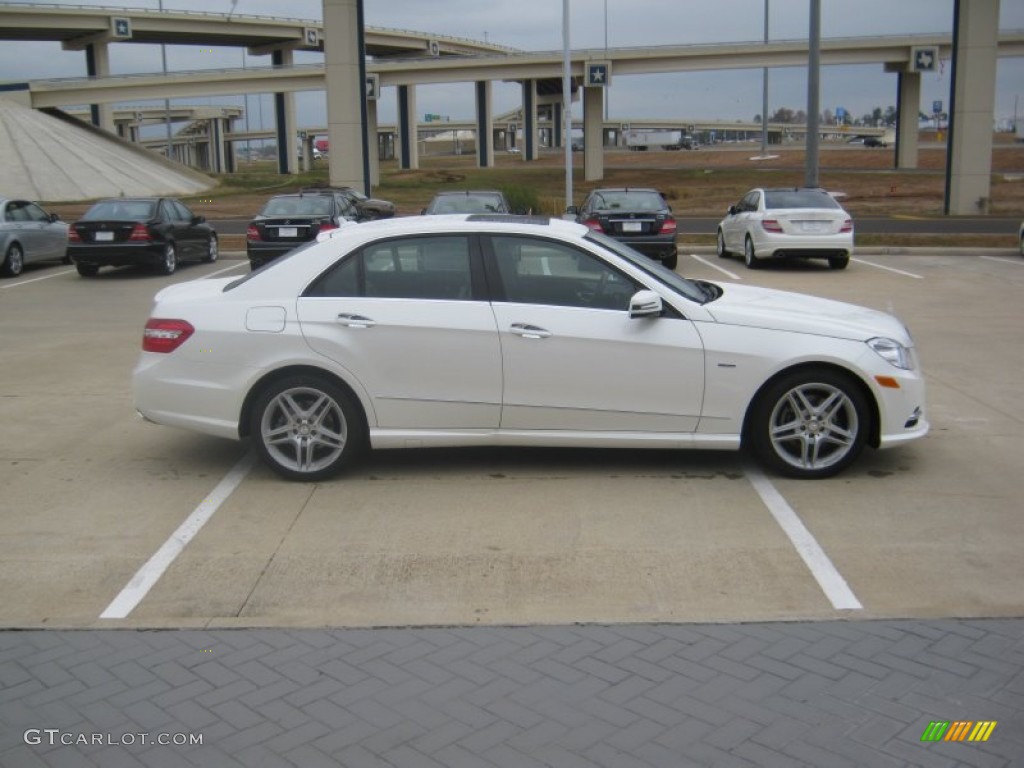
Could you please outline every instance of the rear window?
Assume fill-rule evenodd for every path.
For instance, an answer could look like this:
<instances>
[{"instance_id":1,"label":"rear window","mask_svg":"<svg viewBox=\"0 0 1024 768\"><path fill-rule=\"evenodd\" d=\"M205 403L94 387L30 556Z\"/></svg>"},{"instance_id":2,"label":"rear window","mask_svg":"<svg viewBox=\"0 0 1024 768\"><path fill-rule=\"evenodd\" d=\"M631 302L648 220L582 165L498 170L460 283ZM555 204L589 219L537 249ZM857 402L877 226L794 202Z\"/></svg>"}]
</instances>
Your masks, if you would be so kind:
<instances>
[{"instance_id":1,"label":"rear window","mask_svg":"<svg viewBox=\"0 0 1024 768\"><path fill-rule=\"evenodd\" d=\"M144 201L112 200L95 203L83 216L81 220L132 221L141 221L153 218L156 205L156 201Z\"/></svg>"},{"instance_id":2,"label":"rear window","mask_svg":"<svg viewBox=\"0 0 1024 768\"><path fill-rule=\"evenodd\" d=\"M841 208L833 197L823 190L811 189L795 189L791 190L766 190L765 195L765 208L770 209L794 209L825 208L836 209Z\"/></svg>"},{"instance_id":3,"label":"rear window","mask_svg":"<svg viewBox=\"0 0 1024 768\"><path fill-rule=\"evenodd\" d=\"M610 190L594 194L591 207L598 210L658 211L666 207L665 201L661 194L655 191L633 190Z\"/></svg>"},{"instance_id":4,"label":"rear window","mask_svg":"<svg viewBox=\"0 0 1024 768\"><path fill-rule=\"evenodd\" d=\"M505 208L500 197L496 195L476 194L472 195L450 195L436 198L430 208L431 212L436 214L457 213L487 213L504 212Z\"/></svg>"},{"instance_id":5,"label":"rear window","mask_svg":"<svg viewBox=\"0 0 1024 768\"><path fill-rule=\"evenodd\" d=\"M276 197L267 202L261 214L267 216L312 215L326 216L331 214L331 200L329 196Z\"/></svg>"}]
</instances>

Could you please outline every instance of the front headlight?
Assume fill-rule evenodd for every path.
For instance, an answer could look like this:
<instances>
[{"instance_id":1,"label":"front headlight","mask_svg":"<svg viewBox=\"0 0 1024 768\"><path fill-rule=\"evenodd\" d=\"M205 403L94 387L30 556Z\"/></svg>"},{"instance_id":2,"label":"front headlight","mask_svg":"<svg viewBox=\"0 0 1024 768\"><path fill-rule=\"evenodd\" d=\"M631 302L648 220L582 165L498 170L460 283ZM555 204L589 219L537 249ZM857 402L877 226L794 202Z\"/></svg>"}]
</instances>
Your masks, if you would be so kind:
<instances>
[{"instance_id":1,"label":"front headlight","mask_svg":"<svg viewBox=\"0 0 1024 768\"><path fill-rule=\"evenodd\" d=\"M881 357L894 366L901 369L908 370L914 370L914 362L912 349L893 339L881 337L871 338L866 342L869 347Z\"/></svg>"}]
</instances>

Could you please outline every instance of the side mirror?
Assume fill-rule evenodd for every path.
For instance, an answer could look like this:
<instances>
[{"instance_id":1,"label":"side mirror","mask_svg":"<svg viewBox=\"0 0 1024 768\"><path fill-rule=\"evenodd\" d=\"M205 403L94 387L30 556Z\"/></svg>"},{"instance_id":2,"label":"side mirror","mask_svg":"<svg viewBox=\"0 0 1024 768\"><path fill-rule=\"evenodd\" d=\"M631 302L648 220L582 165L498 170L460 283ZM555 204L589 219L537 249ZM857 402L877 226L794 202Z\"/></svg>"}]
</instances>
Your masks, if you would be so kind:
<instances>
[{"instance_id":1,"label":"side mirror","mask_svg":"<svg viewBox=\"0 0 1024 768\"><path fill-rule=\"evenodd\" d=\"M191 225L196 225L204 223L206 220L204 216L200 215L194 215L191 220Z\"/></svg>"},{"instance_id":2,"label":"side mirror","mask_svg":"<svg viewBox=\"0 0 1024 768\"><path fill-rule=\"evenodd\" d=\"M645 290L641 290L632 296L629 303L629 315L630 319L660 316L663 310L663 303L661 297L653 291Z\"/></svg>"},{"instance_id":3,"label":"side mirror","mask_svg":"<svg viewBox=\"0 0 1024 768\"><path fill-rule=\"evenodd\" d=\"M566 213L575 216L579 214L579 210L577 206L571 205L566 208Z\"/></svg>"},{"instance_id":4,"label":"side mirror","mask_svg":"<svg viewBox=\"0 0 1024 768\"><path fill-rule=\"evenodd\" d=\"M728 208L727 214L728 212L728 215L736 215L738 212L737 206L733 205Z\"/></svg>"},{"instance_id":5,"label":"side mirror","mask_svg":"<svg viewBox=\"0 0 1024 768\"><path fill-rule=\"evenodd\" d=\"M48 217L50 222L53 223L60 221L61 219L59 215L55 213L51 213Z\"/></svg>"}]
</instances>

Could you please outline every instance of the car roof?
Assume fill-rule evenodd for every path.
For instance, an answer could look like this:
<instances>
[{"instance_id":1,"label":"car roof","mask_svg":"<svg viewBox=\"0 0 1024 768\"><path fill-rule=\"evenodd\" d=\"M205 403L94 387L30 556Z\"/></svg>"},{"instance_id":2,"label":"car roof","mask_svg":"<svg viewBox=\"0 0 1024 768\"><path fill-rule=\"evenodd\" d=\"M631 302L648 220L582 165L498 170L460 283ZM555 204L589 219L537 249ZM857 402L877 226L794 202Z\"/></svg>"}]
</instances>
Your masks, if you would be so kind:
<instances>
[{"instance_id":1,"label":"car roof","mask_svg":"<svg viewBox=\"0 0 1024 768\"><path fill-rule=\"evenodd\" d=\"M615 192L619 193L624 192L631 192L654 193L660 194L659 190L653 188L641 187L602 187L592 190L590 194L604 193L609 192Z\"/></svg>"},{"instance_id":2,"label":"car roof","mask_svg":"<svg viewBox=\"0 0 1024 768\"><path fill-rule=\"evenodd\" d=\"M589 232L588 228L573 221L539 216L520 216L509 214L470 214L459 213L422 216L407 216L370 221L349 227L345 227L325 233L325 239L357 237L361 239L373 240L389 236L470 233L486 231L536 235L581 236Z\"/></svg>"},{"instance_id":3,"label":"car roof","mask_svg":"<svg viewBox=\"0 0 1024 768\"><path fill-rule=\"evenodd\" d=\"M503 196L502 192L498 190L451 190L438 192L434 196L435 198L449 196L463 196L484 195Z\"/></svg>"}]
</instances>

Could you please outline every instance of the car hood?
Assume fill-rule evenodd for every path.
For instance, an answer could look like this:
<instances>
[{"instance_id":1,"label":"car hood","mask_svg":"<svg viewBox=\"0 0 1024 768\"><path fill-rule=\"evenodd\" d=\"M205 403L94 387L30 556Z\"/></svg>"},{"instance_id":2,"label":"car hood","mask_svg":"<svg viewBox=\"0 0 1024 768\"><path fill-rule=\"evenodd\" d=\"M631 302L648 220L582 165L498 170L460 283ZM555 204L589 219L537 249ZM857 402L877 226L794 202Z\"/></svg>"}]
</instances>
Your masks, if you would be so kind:
<instances>
[{"instance_id":1,"label":"car hood","mask_svg":"<svg viewBox=\"0 0 1024 768\"><path fill-rule=\"evenodd\" d=\"M717 322L733 325L789 331L862 341L875 337L886 337L899 341L906 346L913 345L909 333L903 323L891 314L857 305L802 294L750 286L718 284L724 293L713 302L706 304L705 308Z\"/></svg>"}]
</instances>

